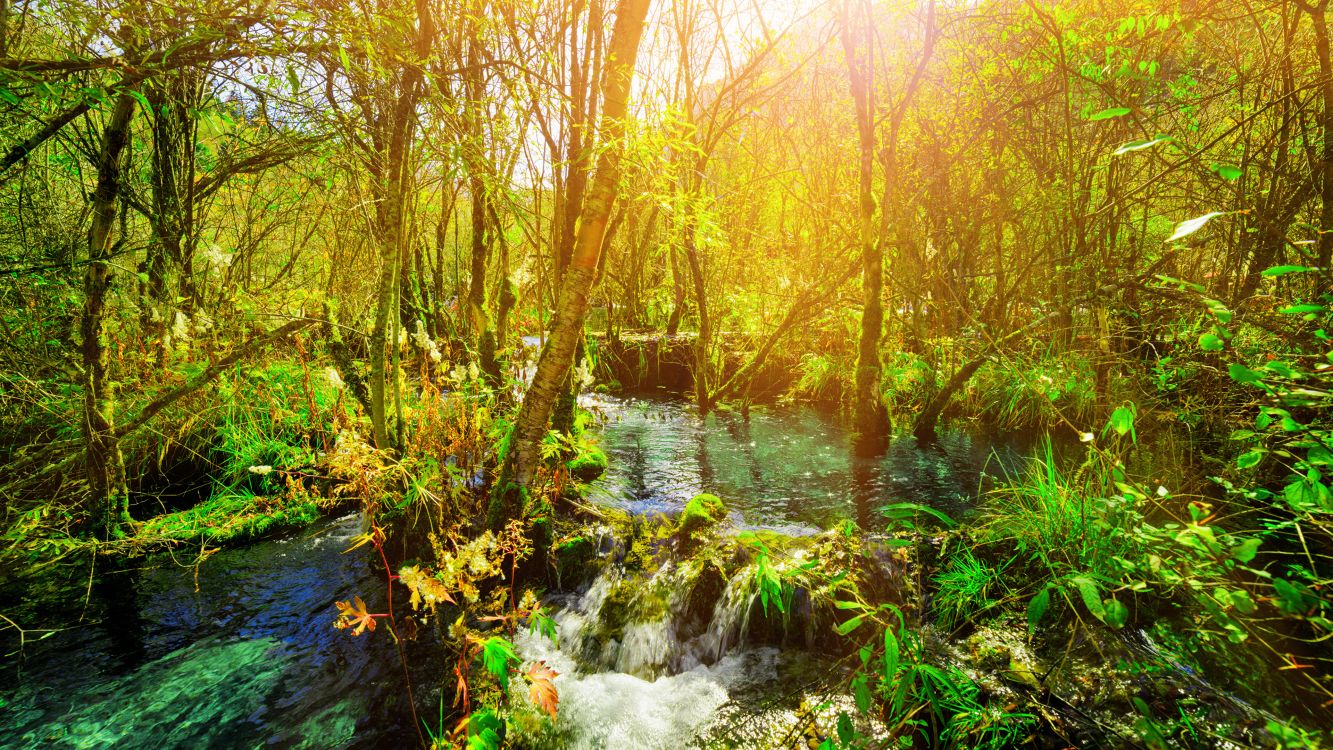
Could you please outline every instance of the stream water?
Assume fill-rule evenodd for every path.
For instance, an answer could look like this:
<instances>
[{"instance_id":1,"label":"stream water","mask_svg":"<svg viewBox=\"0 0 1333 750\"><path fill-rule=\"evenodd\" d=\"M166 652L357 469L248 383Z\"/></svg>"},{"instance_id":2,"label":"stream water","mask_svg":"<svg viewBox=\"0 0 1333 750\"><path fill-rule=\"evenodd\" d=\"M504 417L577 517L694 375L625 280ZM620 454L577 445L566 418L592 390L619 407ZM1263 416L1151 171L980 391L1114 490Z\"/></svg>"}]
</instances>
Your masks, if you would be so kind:
<instances>
[{"instance_id":1,"label":"stream water","mask_svg":"<svg viewBox=\"0 0 1333 750\"><path fill-rule=\"evenodd\" d=\"M580 404L602 418L600 443L610 460L606 475L593 485L590 498L641 514L678 512L693 495L706 491L720 496L733 511L733 520L742 528L767 528L791 534L815 533L848 518L871 530L883 524L880 508L888 504L908 502L929 505L955 518L967 515L984 484L1014 472L1037 445L1034 437L995 436L956 427L942 430L936 443L924 447L907 434L894 439L883 457L870 459L856 457L851 450L851 433L845 420L810 407L755 407L748 414L714 411L703 418L692 404L663 397L586 396Z\"/></svg>"},{"instance_id":2,"label":"stream water","mask_svg":"<svg viewBox=\"0 0 1333 750\"><path fill-rule=\"evenodd\" d=\"M298 535L216 553L196 570L170 565L102 576L92 587L84 623L26 646L21 660L10 659L0 691L0 748L91 748L124 747L185 748L331 748L410 747L416 740L401 700L401 674L391 645L382 637L350 637L332 627L335 601L363 594L372 608L380 604L370 595L384 586L367 555L343 553L361 527L357 516L322 522Z\"/></svg>"},{"instance_id":3,"label":"stream water","mask_svg":"<svg viewBox=\"0 0 1333 750\"><path fill-rule=\"evenodd\" d=\"M343 554L361 521L352 516L323 522L297 535L216 553L198 568L170 565L99 576L91 589L82 624L26 646L21 658L10 657L0 689L0 748L207 747L409 747L415 744L396 653L380 632L355 638L333 628L334 602L361 594L374 612L384 584L367 553ZM984 478L1016 467L1029 447L964 431L945 431L937 445L919 448L910 438L898 440L883 460L861 461L851 457L847 430L839 420L807 407L788 407L701 416L681 401L598 396L584 404L600 416L601 441L612 462L609 472L592 487L592 499L643 514L676 512L695 492L710 491L725 499L737 525L809 534L848 518L874 527L882 505L898 502L927 503L955 516L965 513ZM580 648L617 573L611 569L584 591L555 595L560 646L524 634L517 644L525 657L546 659L562 674L555 680L561 696L560 721L548 746L584 748L678 748L706 730L769 710L774 684L791 686L819 667L797 654L744 644L746 608L738 604L739 589L728 584L699 632L683 633L670 617L635 625L598 654ZM414 673L437 685L445 667L413 653ZM666 613L679 612L688 603L668 597Z\"/></svg>"}]
</instances>

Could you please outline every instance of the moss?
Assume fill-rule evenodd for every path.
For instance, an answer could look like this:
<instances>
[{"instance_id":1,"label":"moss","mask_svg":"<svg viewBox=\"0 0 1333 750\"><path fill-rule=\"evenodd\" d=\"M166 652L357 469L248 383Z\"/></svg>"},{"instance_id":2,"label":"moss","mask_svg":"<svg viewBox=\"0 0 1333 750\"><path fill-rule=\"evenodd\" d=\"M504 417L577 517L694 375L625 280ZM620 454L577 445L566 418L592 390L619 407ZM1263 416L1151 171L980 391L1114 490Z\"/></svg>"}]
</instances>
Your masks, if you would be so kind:
<instances>
[{"instance_id":1,"label":"moss","mask_svg":"<svg viewBox=\"0 0 1333 750\"><path fill-rule=\"evenodd\" d=\"M246 542L309 525L321 517L321 508L309 497L296 500L286 500L233 492L222 492L187 510L162 515L145 521L136 533L136 541L145 543L228 544Z\"/></svg>"},{"instance_id":2,"label":"moss","mask_svg":"<svg viewBox=\"0 0 1333 750\"><path fill-rule=\"evenodd\" d=\"M597 547L589 537L584 534L565 538L553 544L551 550L559 587L575 587L593 577L597 568Z\"/></svg>"},{"instance_id":3,"label":"moss","mask_svg":"<svg viewBox=\"0 0 1333 750\"><path fill-rule=\"evenodd\" d=\"M692 536L698 532L711 527L726 518L727 512L725 505L721 499L714 495L707 493L701 493L692 498L686 505L679 521L680 534Z\"/></svg>"},{"instance_id":4,"label":"moss","mask_svg":"<svg viewBox=\"0 0 1333 750\"><path fill-rule=\"evenodd\" d=\"M605 471L608 465L608 457L597 445L583 444L578 454L567 462L566 466L571 476L583 482L589 482L601 476Z\"/></svg>"},{"instance_id":5,"label":"moss","mask_svg":"<svg viewBox=\"0 0 1333 750\"><path fill-rule=\"evenodd\" d=\"M598 614L599 624L596 635L602 644L609 640L622 640L626 625L638 622L653 622L667 616L667 603L652 582L642 578L634 577L620 580L616 583L603 602Z\"/></svg>"}]
</instances>

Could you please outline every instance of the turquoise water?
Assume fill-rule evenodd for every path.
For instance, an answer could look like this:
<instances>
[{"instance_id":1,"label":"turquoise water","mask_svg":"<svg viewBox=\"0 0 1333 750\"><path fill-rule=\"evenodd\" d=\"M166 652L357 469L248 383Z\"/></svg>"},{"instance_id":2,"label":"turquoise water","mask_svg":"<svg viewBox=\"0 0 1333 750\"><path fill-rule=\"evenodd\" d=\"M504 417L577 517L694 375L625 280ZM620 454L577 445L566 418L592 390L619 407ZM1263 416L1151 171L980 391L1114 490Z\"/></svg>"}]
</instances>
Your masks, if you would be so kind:
<instances>
[{"instance_id":1,"label":"turquoise water","mask_svg":"<svg viewBox=\"0 0 1333 750\"><path fill-rule=\"evenodd\" d=\"M748 415L716 411L704 417L690 404L675 399L592 396L580 403L601 417L600 442L611 462L605 476L592 486L590 498L641 514L677 513L694 493L711 492L725 499L738 525L802 534L829 528L846 518L857 521L863 528L877 528L884 521L879 509L889 503L923 503L956 518L967 516L981 488L1017 468L1035 447L1032 439L1002 438L955 427L941 430L937 443L923 446L910 436L895 437L883 458L857 458L851 449L851 434L844 420L809 407L753 408Z\"/></svg>"},{"instance_id":2,"label":"turquoise water","mask_svg":"<svg viewBox=\"0 0 1333 750\"><path fill-rule=\"evenodd\" d=\"M343 554L360 525L356 516L320 523L301 535L216 553L199 568L197 592L195 570L163 559L161 568L105 575L93 585L84 622L27 646L21 658L9 658L0 688L0 748L313 748L410 747L416 742L402 697L402 675L395 650L382 632L355 637L333 628L334 601L360 594L371 608L382 607L383 580L364 553Z\"/></svg>"}]
</instances>

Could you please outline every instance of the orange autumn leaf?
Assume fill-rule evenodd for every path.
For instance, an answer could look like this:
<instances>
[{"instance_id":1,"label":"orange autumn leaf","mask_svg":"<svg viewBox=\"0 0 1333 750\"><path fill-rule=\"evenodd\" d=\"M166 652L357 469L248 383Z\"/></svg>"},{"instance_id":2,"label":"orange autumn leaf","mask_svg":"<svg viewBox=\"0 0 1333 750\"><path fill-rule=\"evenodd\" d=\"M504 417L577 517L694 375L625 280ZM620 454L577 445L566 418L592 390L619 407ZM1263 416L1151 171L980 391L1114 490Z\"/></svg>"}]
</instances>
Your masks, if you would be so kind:
<instances>
[{"instance_id":1,"label":"orange autumn leaf","mask_svg":"<svg viewBox=\"0 0 1333 750\"><path fill-rule=\"evenodd\" d=\"M552 681L559 674L543 662L539 661L532 664L525 674L530 683L529 694L532 701L542 710L549 714L553 720L556 716L559 699L558 693Z\"/></svg>"},{"instance_id":2,"label":"orange autumn leaf","mask_svg":"<svg viewBox=\"0 0 1333 750\"><path fill-rule=\"evenodd\" d=\"M353 626L352 636L357 636L367 630L374 632L376 623L372 614L368 613L365 603L359 596L355 596L351 602L343 601L334 602L339 610L339 614L334 626L342 630Z\"/></svg>"}]
</instances>

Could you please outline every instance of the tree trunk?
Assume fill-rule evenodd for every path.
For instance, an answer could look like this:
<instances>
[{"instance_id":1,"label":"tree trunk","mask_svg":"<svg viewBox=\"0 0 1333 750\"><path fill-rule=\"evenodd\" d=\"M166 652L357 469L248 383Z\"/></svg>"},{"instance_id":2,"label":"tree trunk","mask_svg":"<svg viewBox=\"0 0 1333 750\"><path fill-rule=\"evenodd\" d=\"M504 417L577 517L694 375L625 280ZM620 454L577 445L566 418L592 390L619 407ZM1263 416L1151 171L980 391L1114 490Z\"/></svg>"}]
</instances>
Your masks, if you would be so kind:
<instances>
[{"instance_id":1,"label":"tree trunk","mask_svg":"<svg viewBox=\"0 0 1333 750\"><path fill-rule=\"evenodd\" d=\"M386 451L391 444L388 430L386 400L389 346L397 347L398 341L388 342L388 336L394 309L399 251L400 197L396 171L393 167L394 158L390 155L388 174L383 176L383 207L381 213L380 268L377 286L377 304L373 328L369 337L370 380L372 429L375 446Z\"/></svg>"},{"instance_id":2,"label":"tree trunk","mask_svg":"<svg viewBox=\"0 0 1333 750\"><path fill-rule=\"evenodd\" d=\"M492 388L499 388L502 380L496 355L497 343L487 306L486 284L493 234L499 231L498 223L493 225L488 222L489 200L486 182L485 136L483 130L483 122L486 115L481 106L485 95L480 66L479 42L473 38L469 47L470 71L466 74L467 110L467 127L470 140L465 149L471 197L471 259L468 298L469 315L480 368L488 385Z\"/></svg>"},{"instance_id":3,"label":"tree trunk","mask_svg":"<svg viewBox=\"0 0 1333 750\"><path fill-rule=\"evenodd\" d=\"M698 319L698 332L694 347L693 383L695 394L696 404L702 412L707 413L713 404L713 399L710 393L711 369L710 353L712 344L713 333L702 261L696 243L694 218L687 218L684 245L685 257L693 287Z\"/></svg>"},{"instance_id":4,"label":"tree trunk","mask_svg":"<svg viewBox=\"0 0 1333 750\"><path fill-rule=\"evenodd\" d=\"M567 271L561 281L555 318L549 338L541 352L531 386L526 393L513 428L510 448L490 511L489 525L496 528L520 513L521 494L531 487L551 411L563 381L569 373L588 307L588 300L601 252L602 240L616 195L624 149L625 126L628 98L645 18L650 0L619 0L602 90L604 103L599 137L605 147L600 153L595 174L580 216L577 238Z\"/></svg>"},{"instance_id":5,"label":"tree trunk","mask_svg":"<svg viewBox=\"0 0 1333 750\"><path fill-rule=\"evenodd\" d=\"M859 237L862 257L863 303L855 378L855 438L857 453L871 455L881 452L887 444L887 413L880 394L881 371L880 344L884 315L882 304L883 282L883 250L875 232L875 203L873 195L874 138L875 120L873 71L873 36L870 30L869 3L861 3L858 10L865 15L859 28L853 29L850 8L844 5L842 39L856 112L859 138Z\"/></svg>"},{"instance_id":6,"label":"tree trunk","mask_svg":"<svg viewBox=\"0 0 1333 750\"><path fill-rule=\"evenodd\" d=\"M99 532L109 538L130 521L123 460L114 428L114 389L107 383L107 356L103 341L103 316L112 274L109 262L114 249L111 240L121 188L121 155L128 141L136 101L129 93L121 93L118 98L103 132L96 165L98 180L92 199L92 222L88 235L88 262L84 276L85 297L81 320L84 414L83 429L86 447L87 474L92 501L101 513Z\"/></svg>"},{"instance_id":7,"label":"tree trunk","mask_svg":"<svg viewBox=\"0 0 1333 750\"><path fill-rule=\"evenodd\" d=\"M398 341L388 341L390 331L398 332L397 295L399 288L399 270L406 259L405 224L405 199L412 175L409 163L416 122L416 109L422 93L423 72L419 66L413 65L403 71L390 105L381 112L384 144L372 154L372 181L378 202L377 217L381 252L374 323L369 339L371 415L375 446L383 451L393 447L387 424L386 394L390 353L397 351ZM415 7L417 25L413 43L415 52L422 61L429 56L434 33L433 21L428 4L423 0L417 0ZM399 378L394 367L395 396Z\"/></svg>"},{"instance_id":8,"label":"tree trunk","mask_svg":"<svg viewBox=\"0 0 1333 750\"><path fill-rule=\"evenodd\" d=\"M919 441L926 442L934 439L937 422L942 412L952 399L953 395L965 385L975 373L989 358L983 355L964 364L936 394L931 398L917 418L913 431Z\"/></svg>"},{"instance_id":9,"label":"tree trunk","mask_svg":"<svg viewBox=\"0 0 1333 750\"><path fill-rule=\"evenodd\" d=\"M185 261L191 197L187 191L193 183L195 134L192 112L195 106L195 74L191 71L179 71L147 83L147 97L151 106L153 146L151 155L152 173L151 183L152 201L150 222L153 238L141 269L147 277L142 302L142 323L146 333L158 347L161 362L171 346L176 291L193 291L181 272ZM169 276L174 266L183 284L175 290L169 287Z\"/></svg>"},{"instance_id":10,"label":"tree trunk","mask_svg":"<svg viewBox=\"0 0 1333 750\"><path fill-rule=\"evenodd\" d=\"M1322 147L1320 158L1321 201L1320 230L1317 248L1318 266L1322 269L1319 292L1328 292L1330 275L1327 270L1333 259L1333 61L1331 57L1328 20L1326 16L1327 0L1322 0L1315 5L1307 7L1313 22L1321 85L1322 109L1320 120Z\"/></svg>"},{"instance_id":11,"label":"tree trunk","mask_svg":"<svg viewBox=\"0 0 1333 750\"><path fill-rule=\"evenodd\" d=\"M687 292L681 268L679 253L672 249L668 249L667 254L671 274L673 290L673 306L666 325L665 332L667 336L674 336L678 333L680 323L686 308Z\"/></svg>"}]
</instances>

